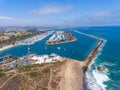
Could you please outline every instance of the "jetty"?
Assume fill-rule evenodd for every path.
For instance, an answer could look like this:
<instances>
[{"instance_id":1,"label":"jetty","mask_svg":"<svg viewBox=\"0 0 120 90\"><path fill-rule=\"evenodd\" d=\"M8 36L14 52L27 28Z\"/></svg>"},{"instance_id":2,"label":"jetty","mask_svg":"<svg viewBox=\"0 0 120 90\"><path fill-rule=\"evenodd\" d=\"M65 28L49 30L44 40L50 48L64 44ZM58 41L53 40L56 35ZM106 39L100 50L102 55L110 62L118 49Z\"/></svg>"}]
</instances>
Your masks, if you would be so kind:
<instances>
[{"instance_id":1,"label":"jetty","mask_svg":"<svg viewBox=\"0 0 120 90\"><path fill-rule=\"evenodd\" d=\"M105 40L96 36L95 36L88 34L75 30L74 31L80 34L84 35L88 37L93 38L99 41L97 45L95 47L90 53L87 57L82 63L81 66L82 64L83 72L85 73L88 67L91 63L92 62L94 57L95 57L99 50L105 42Z\"/></svg>"},{"instance_id":2,"label":"jetty","mask_svg":"<svg viewBox=\"0 0 120 90\"><path fill-rule=\"evenodd\" d=\"M102 46L105 40L101 38L91 35L80 32L76 30L75 32L85 35L91 38L93 38L99 41L97 45L95 47L90 53L85 60L86 61L79 61L64 57L59 56L54 54L48 55L35 55L31 54L15 60L7 59L5 64L1 63L1 65L3 68L4 69L13 69L15 70L7 71L4 73L6 78L1 79L0 82L1 83L0 88L2 90L7 90L9 89L14 90L14 88L27 88L27 90L34 90L38 87L43 90L43 89L56 90L83 90L84 88L84 79L85 73L88 67L92 61L94 57L95 57L99 50ZM26 78L24 77L30 77L28 78L29 84L20 84L22 83L26 83ZM45 84L40 82L42 82L45 81ZM34 78L33 76L34 74ZM37 81L37 85L36 83ZM47 64L48 63L50 64ZM24 67L21 67L22 66ZM16 69L17 68L19 69ZM32 89L31 88L32 86Z\"/></svg>"},{"instance_id":3,"label":"jetty","mask_svg":"<svg viewBox=\"0 0 120 90\"><path fill-rule=\"evenodd\" d=\"M97 40L103 40L103 39L96 36L84 33L77 30L73 30L76 32L80 34L84 35L88 37L93 38Z\"/></svg>"},{"instance_id":4,"label":"jetty","mask_svg":"<svg viewBox=\"0 0 120 90\"><path fill-rule=\"evenodd\" d=\"M88 67L90 63L91 63L93 59L96 55L99 50L99 49L102 45L104 41L102 40L100 41L99 42L97 45L91 52L87 57L84 62L84 64L87 68Z\"/></svg>"}]
</instances>

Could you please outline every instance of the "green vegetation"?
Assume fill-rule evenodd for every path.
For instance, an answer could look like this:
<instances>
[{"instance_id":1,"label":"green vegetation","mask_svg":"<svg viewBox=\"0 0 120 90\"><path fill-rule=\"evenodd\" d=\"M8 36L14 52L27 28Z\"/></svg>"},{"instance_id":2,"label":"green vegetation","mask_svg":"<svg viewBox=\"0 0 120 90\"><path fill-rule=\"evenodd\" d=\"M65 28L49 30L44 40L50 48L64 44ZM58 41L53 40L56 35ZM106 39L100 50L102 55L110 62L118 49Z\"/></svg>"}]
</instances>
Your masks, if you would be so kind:
<instances>
[{"instance_id":1,"label":"green vegetation","mask_svg":"<svg viewBox=\"0 0 120 90\"><path fill-rule=\"evenodd\" d=\"M44 79L42 79L42 85L47 85L48 81L46 78Z\"/></svg>"},{"instance_id":2,"label":"green vegetation","mask_svg":"<svg viewBox=\"0 0 120 90\"><path fill-rule=\"evenodd\" d=\"M32 69L28 66L21 66L23 67L19 67L18 70L23 71L30 71Z\"/></svg>"},{"instance_id":3,"label":"green vegetation","mask_svg":"<svg viewBox=\"0 0 120 90\"><path fill-rule=\"evenodd\" d=\"M50 72L50 68L46 68L42 71L45 73L49 73Z\"/></svg>"},{"instance_id":4,"label":"green vegetation","mask_svg":"<svg viewBox=\"0 0 120 90\"><path fill-rule=\"evenodd\" d=\"M0 72L3 72L2 68L1 70L0 68Z\"/></svg>"},{"instance_id":5,"label":"green vegetation","mask_svg":"<svg viewBox=\"0 0 120 90\"><path fill-rule=\"evenodd\" d=\"M0 77L1 77L5 76L5 72L9 71L9 69L5 69L5 70L0 69Z\"/></svg>"},{"instance_id":6,"label":"green vegetation","mask_svg":"<svg viewBox=\"0 0 120 90\"><path fill-rule=\"evenodd\" d=\"M0 73L0 77L6 76L5 75L5 73L1 72Z\"/></svg>"},{"instance_id":7,"label":"green vegetation","mask_svg":"<svg viewBox=\"0 0 120 90\"><path fill-rule=\"evenodd\" d=\"M4 76L5 76L4 70L0 69L0 78Z\"/></svg>"},{"instance_id":8,"label":"green vegetation","mask_svg":"<svg viewBox=\"0 0 120 90\"><path fill-rule=\"evenodd\" d=\"M4 69L4 72L10 71L10 69Z\"/></svg>"},{"instance_id":9,"label":"green vegetation","mask_svg":"<svg viewBox=\"0 0 120 90\"><path fill-rule=\"evenodd\" d=\"M42 64L36 64L24 66L19 67L18 70L23 71L30 71L32 69L30 68L37 67L44 67L45 64L44 63Z\"/></svg>"},{"instance_id":10,"label":"green vegetation","mask_svg":"<svg viewBox=\"0 0 120 90\"><path fill-rule=\"evenodd\" d=\"M30 72L30 77L37 77L38 76L38 72Z\"/></svg>"},{"instance_id":11,"label":"green vegetation","mask_svg":"<svg viewBox=\"0 0 120 90\"><path fill-rule=\"evenodd\" d=\"M35 30L34 32L34 28L33 30L23 31L8 31L7 33L11 35L9 35L4 34L7 32L2 31L4 32L0 32L0 36L4 36L9 38L8 39L4 39L0 40L0 48L4 47L4 45L9 45L17 43L15 42L17 41L24 40L28 38L32 37L36 35L38 35L44 32L40 31Z\"/></svg>"},{"instance_id":12,"label":"green vegetation","mask_svg":"<svg viewBox=\"0 0 120 90\"><path fill-rule=\"evenodd\" d=\"M33 67L43 67L47 64L43 63L41 64L36 64L30 65Z\"/></svg>"}]
</instances>

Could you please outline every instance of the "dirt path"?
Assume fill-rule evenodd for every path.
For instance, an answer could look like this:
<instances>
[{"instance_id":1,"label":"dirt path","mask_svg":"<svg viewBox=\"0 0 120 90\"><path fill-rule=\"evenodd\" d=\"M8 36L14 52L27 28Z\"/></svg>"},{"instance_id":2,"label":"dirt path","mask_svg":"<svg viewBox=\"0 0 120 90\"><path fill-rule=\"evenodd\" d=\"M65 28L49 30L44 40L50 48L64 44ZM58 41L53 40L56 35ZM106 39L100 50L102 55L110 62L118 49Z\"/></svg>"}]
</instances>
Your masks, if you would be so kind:
<instances>
[{"instance_id":1,"label":"dirt path","mask_svg":"<svg viewBox=\"0 0 120 90\"><path fill-rule=\"evenodd\" d=\"M48 84L48 90L52 90L51 87L51 83L50 85L52 78L52 69L50 69L50 76Z\"/></svg>"},{"instance_id":2,"label":"dirt path","mask_svg":"<svg viewBox=\"0 0 120 90\"><path fill-rule=\"evenodd\" d=\"M14 75L10 77L4 82L2 83L4 84L0 85L0 89L6 84L8 84L6 83L17 75Z\"/></svg>"},{"instance_id":3,"label":"dirt path","mask_svg":"<svg viewBox=\"0 0 120 90\"><path fill-rule=\"evenodd\" d=\"M63 66L62 72L63 76L61 81L59 85L60 85L60 90L82 90L83 82L83 75L82 70L79 63L72 61L68 61L64 67Z\"/></svg>"}]
</instances>

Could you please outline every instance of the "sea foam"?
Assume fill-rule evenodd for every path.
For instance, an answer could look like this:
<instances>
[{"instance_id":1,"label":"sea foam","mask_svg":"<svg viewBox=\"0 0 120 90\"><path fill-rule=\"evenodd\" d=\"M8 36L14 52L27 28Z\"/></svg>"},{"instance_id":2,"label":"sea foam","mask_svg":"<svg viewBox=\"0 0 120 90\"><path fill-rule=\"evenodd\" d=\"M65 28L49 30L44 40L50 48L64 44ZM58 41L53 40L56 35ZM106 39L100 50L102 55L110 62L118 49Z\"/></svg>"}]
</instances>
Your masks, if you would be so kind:
<instances>
[{"instance_id":1,"label":"sea foam","mask_svg":"<svg viewBox=\"0 0 120 90\"><path fill-rule=\"evenodd\" d=\"M103 83L109 80L109 77L107 76L107 72L105 73L104 71L104 73L97 70L96 68L92 69L92 66L95 65L96 67L95 62L96 58L97 59L99 55L101 55L103 48L107 41L105 39L103 43L101 46L98 51L97 55L96 56L93 60L89 67L89 68L86 74L85 81L87 88L84 90L106 90L106 88L107 86Z\"/></svg>"},{"instance_id":2,"label":"sea foam","mask_svg":"<svg viewBox=\"0 0 120 90\"><path fill-rule=\"evenodd\" d=\"M107 86L103 83L105 82L109 80L110 80L108 76L107 77L107 73L105 73L95 70L93 70L92 74L93 72L93 76L98 84L99 86L100 84L100 86L103 90L107 90L106 89Z\"/></svg>"}]
</instances>

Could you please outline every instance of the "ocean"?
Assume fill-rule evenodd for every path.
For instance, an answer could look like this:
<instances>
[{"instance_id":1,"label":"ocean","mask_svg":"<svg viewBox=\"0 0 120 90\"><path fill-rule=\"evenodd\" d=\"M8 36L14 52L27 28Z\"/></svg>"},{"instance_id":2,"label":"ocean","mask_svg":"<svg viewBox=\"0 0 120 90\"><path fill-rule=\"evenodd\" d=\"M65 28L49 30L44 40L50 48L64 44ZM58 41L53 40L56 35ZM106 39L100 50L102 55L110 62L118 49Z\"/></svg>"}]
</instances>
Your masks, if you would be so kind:
<instances>
[{"instance_id":1,"label":"ocean","mask_svg":"<svg viewBox=\"0 0 120 90\"><path fill-rule=\"evenodd\" d=\"M89 27L91 28L87 27L89 28L80 28L79 30L83 32L97 36L105 39L106 41L106 42L103 47L102 46L98 54L94 59L94 60L90 66L87 72L86 79L87 90L120 90L120 65L119 67L120 61L120 27ZM105 72L100 72L95 68L98 66L102 66L106 68L108 70Z\"/></svg>"},{"instance_id":2,"label":"ocean","mask_svg":"<svg viewBox=\"0 0 120 90\"><path fill-rule=\"evenodd\" d=\"M28 47L30 48L30 52L38 55L55 53L61 56L71 58L76 60L83 61L91 51L96 45L98 42L98 41L94 39L80 34L73 31L74 30L78 30L85 33L97 36L106 40L106 41L102 47L100 48L99 52L89 67L87 72L86 75L85 80L86 90L120 90L120 65L119 67L120 61L120 35L120 27L80 27L76 28L65 28L62 30L68 30L72 33L77 37L77 41L68 43L51 46L45 44L46 40L48 40L49 39L51 35L40 41L34 44L35 45L30 45L16 46L0 52L0 57L10 54L12 55L16 55L20 57L24 56L24 55L28 54ZM106 68L106 72L101 72L96 69L97 66L102 66ZM59 29L54 29L57 30Z\"/></svg>"}]
</instances>

